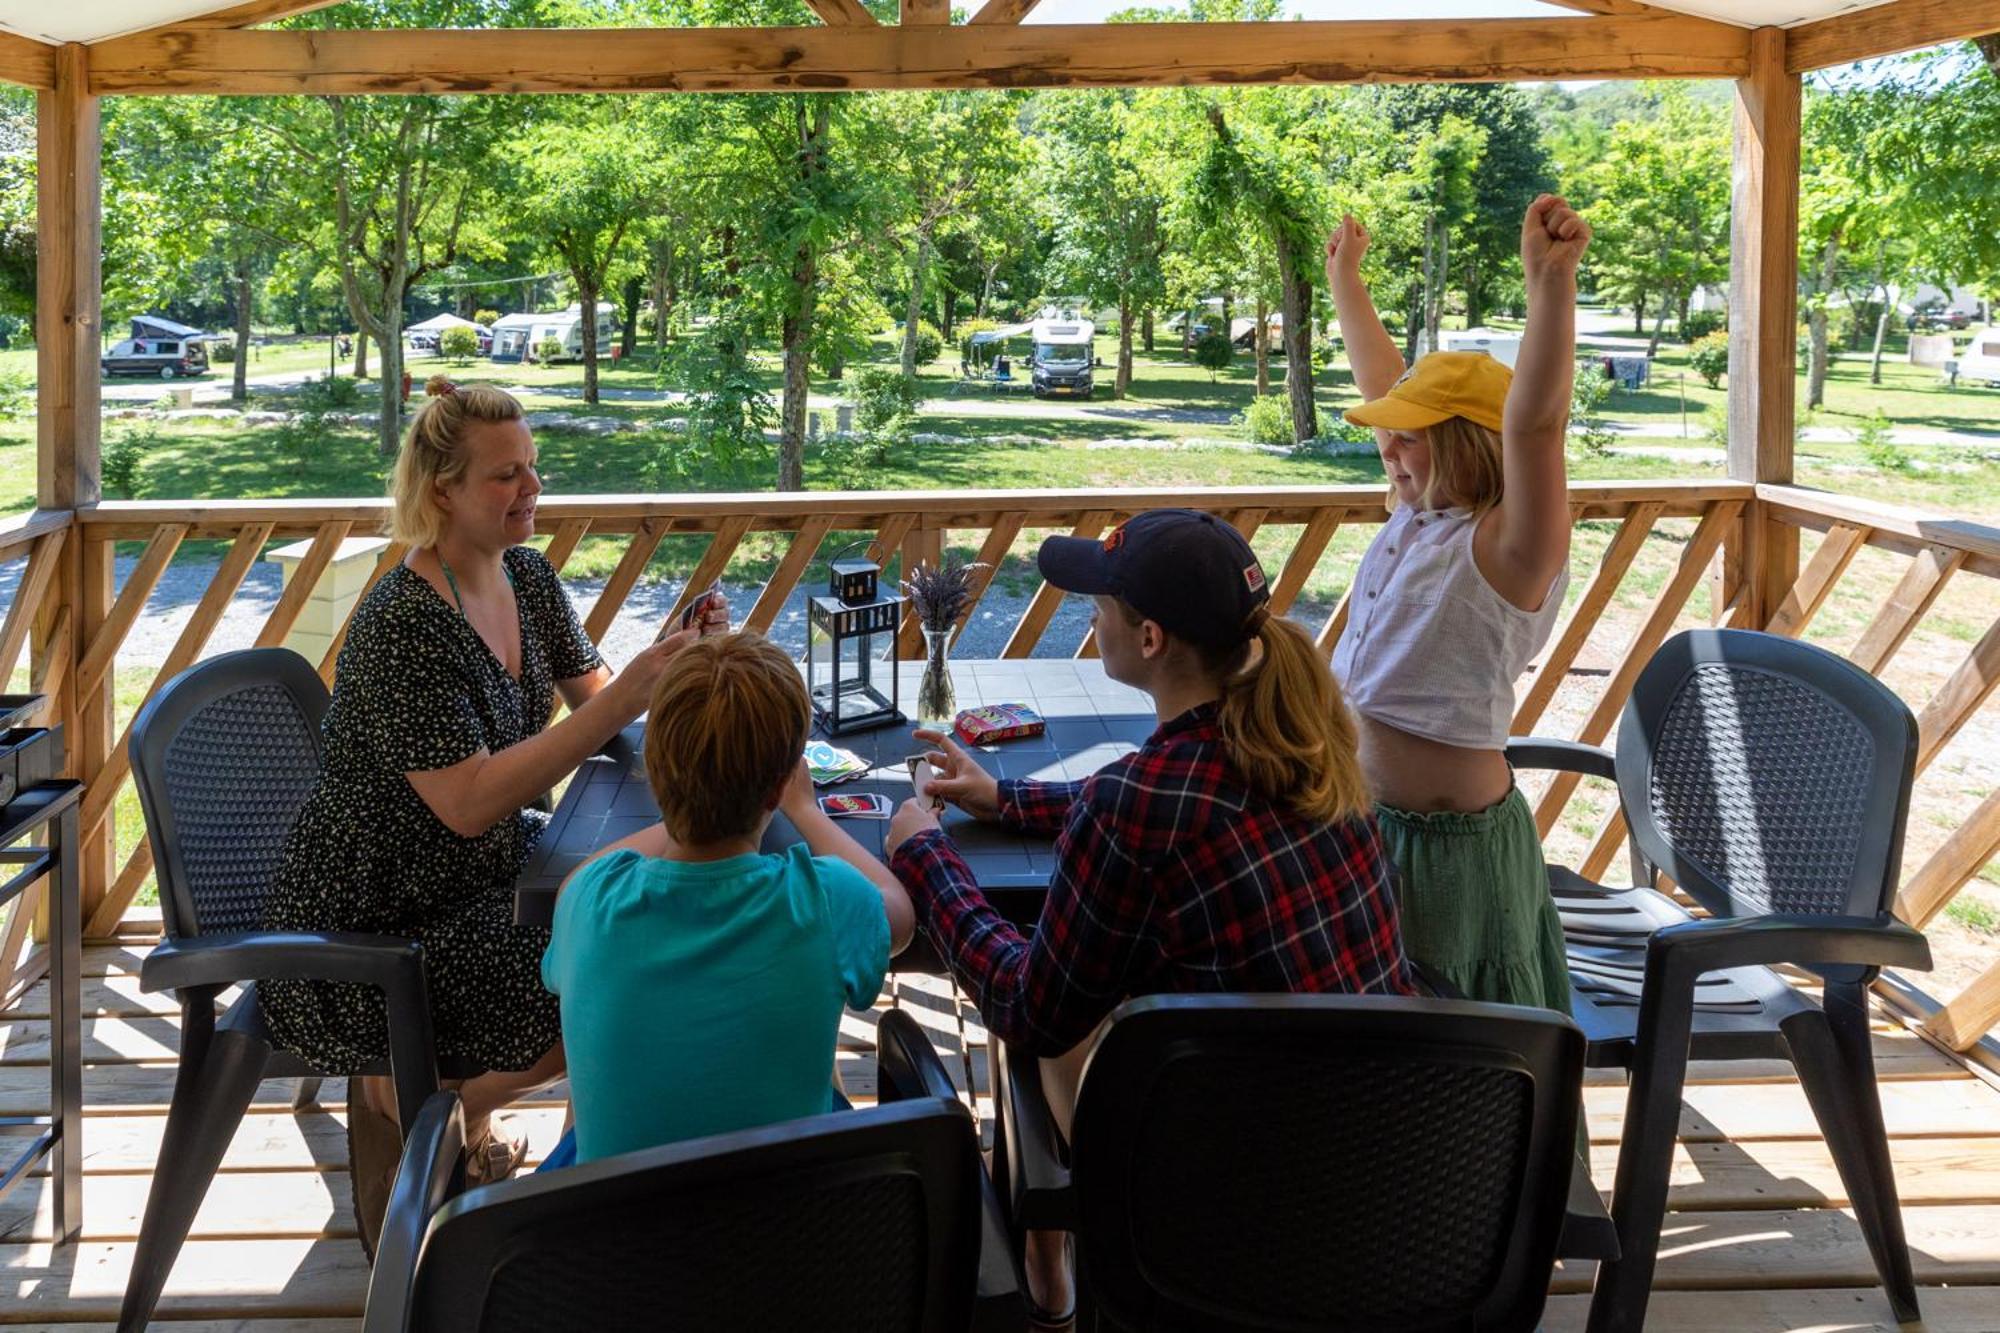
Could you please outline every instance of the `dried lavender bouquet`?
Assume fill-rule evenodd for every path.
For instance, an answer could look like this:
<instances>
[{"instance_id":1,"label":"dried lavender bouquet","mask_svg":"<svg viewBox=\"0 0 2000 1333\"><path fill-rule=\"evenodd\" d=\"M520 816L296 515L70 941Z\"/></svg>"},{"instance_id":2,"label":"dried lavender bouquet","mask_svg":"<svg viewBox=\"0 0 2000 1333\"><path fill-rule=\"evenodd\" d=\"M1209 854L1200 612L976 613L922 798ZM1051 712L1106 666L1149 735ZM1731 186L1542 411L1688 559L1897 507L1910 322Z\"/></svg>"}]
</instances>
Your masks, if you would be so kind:
<instances>
[{"instance_id":1,"label":"dried lavender bouquet","mask_svg":"<svg viewBox=\"0 0 2000 1333\"><path fill-rule=\"evenodd\" d=\"M917 564L901 585L910 600L921 628L933 631L943 631L951 629L974 598L973 571L982 568L983 564L948 561L940 565Z\"/></svg>"}]
</instances>

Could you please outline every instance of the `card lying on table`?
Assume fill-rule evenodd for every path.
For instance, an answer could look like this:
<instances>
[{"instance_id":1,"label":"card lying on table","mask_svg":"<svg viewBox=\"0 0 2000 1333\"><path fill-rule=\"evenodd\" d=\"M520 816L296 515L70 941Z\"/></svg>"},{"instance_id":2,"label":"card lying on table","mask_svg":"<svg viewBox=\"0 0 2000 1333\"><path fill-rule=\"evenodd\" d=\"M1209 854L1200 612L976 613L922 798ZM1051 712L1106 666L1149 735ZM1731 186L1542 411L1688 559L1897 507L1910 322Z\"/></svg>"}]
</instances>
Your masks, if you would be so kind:
<instances>
[{"instance_id":1,"label":"card lying on table","mask_svg":"<svg viewBox=\"0 0 2000 1333\"><path fill-rule=\"evenodd\" d=\"M964 709L957 713L953 731L963 743L977 745L1038 735L1045 731L1045 723L1039 714L1025 704L1005 703Z\"/></svg>"},{"instance_id":2,"label":"card lying on table","mask_svg":"<svg viewBox=\"0 0 2000 1333\"><path fill-rule=\"evenodd\" d=\"M893 806L887 797L874 793L861 792L817 797L819 808L831 818L889 819Z\"/></svg>"},{"instance_id":3,"label":"card lying on table","mask_svg":"<svg viewBox=\"0 0 2000 1333\"><path fill-rule=\"evenodd\" d=\"M814 786L825 786L859 777L869 769L867 763L854 753L821 741L808 741L805 750L805 756Z\"/></svg>"}]
</instances>

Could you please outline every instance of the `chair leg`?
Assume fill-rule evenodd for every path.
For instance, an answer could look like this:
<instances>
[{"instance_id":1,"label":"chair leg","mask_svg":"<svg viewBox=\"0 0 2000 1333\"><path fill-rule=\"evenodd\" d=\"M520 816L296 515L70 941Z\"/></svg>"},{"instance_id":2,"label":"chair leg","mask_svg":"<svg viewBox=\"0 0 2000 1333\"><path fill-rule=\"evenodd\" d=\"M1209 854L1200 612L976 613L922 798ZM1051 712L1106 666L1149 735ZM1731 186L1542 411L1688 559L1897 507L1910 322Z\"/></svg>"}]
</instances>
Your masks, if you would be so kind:
<instances>
[{"instance_id":1,"label":"chair leg","mask_svg":"<svg viewBox=\"0 0 2000 1333\"><path fill-rule=\"evenodd\" d=\"M301 1077L292 1103L293 1109L300 1110L317 1105L321 1082L319 1077Z\"/></svg>"},{"instance_id":2,"label":"chair leg","mask_svg":"<svg viewBox=\"0 0 2000 1333\"><path fill-rule=\"evenodd\" d=\"M1621 1257L1599 1262L1587 1322L1588 1333L1639 1333L1644 1324L1656 1263L1681 1109L1687 1046L1684 1031L1665 1053L1641 1058L1632 1071L1611 1207Z\"/></svg>"},{"instance_id":3,"label":"chair leg","mask_svg":"<svg viewBox=\"0 0 2000 1333\"><path fill-rule=\"evenodd\" d=\"M151 1188L117 1327L120 1333L138 1333L146 1327L218 1166L261 1080L271 1050L268 1043L238 1032L224 1031L213 1036L195 1072L182 1071L169 1112L158 1166Z\"/></svg>"},{"instance_id":4,"label":"chair leg","mask_svg":"<svg viewBox=\"0 0 2000 1333\"><path fill-rule=\"evenodd\" d=\"M1825 1012L1797 1016L1784 1030L1795 1065L1847 1192L1880 1278L1899 1322L1918 1319L1918 1300L1875 1076L1865 994L1849 994L1844 986L1827 985Z\"/></svg>"}]
</instances>

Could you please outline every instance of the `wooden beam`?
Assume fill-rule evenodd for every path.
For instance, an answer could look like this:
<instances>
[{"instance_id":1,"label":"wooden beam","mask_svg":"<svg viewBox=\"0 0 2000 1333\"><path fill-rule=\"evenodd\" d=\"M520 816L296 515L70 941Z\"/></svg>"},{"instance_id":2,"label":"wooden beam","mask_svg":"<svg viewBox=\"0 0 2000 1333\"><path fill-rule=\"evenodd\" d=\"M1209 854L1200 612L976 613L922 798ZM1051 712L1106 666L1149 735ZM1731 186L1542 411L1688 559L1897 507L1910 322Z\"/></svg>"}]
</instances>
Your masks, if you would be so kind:
<instances>
[{"instance_id":1,"label":"wooden beam","mask_svg":"<svg viewBox=\"0 0 2000 1333\"><path fill-rule=\"evenodd\" d=\"M1615 17L1631 17L1666 12L1657 7L1642 3L1638 0L1541 0L1545 3L1591 15Z\"/></svg>"},{"instance_id":2,"label":"wooden beam","mask_svg":"<svg viewBox=\"0 0 2000 1333\"><path fill-rule=\"evenodd\" d=\"M969 18L969 25L1018 25L1036 6L1039 0L986 0L982 7Z\"/></svg>"},{"instance_id":3,"label":"wooden beam","mask_svg":"<svg viewBox=\"0 0 2000 1333\"><path fill-rule=\"evenodd\" d=\"M1786 42L1786 68L1794 74L2000 32L2000 0L1893 0L1889 3L1789 29Z\"/></svg>"},{"instance_id":4,"label":"wooden beam","mask_svg":"<svg viewBox=\"0 0 2000 1333\"><path fill-rule=\"evenodd\" d=\"M0 80L38 90L52 90L55 86L56 46L10 32L0 32Z\"/></svg>"},{"instance_id":5,"label":"wooden beam","mask_svg":"<svg viewBox=\"0 0 2000 1333\"><path fill-rule=\"evenodd\" d=\"M88 92L88 51L81 44L68 44L56 51L54 85L37 98L38 264L37 268L38 506L47 509L72 509L95 502L100 495L100 348L101 126L98 100Z\"/></svg>"},{"instance_id":6,"label":"wooden beam","mask_svg":"<svg viewBox=\"0 0 2000 1333\"><path fill-rule=\"evenodd\" d=\"M1825 535L1812 559L1764 626L1766 632L1791 637L1801 637L1854 557L1866 543L1868 528L1850 524L1836 524Z\"/></svg>"},{"instance_id":7,"label":"wooden beam","mask_svg":"<svg viewBox=\"0 0 2000 1333\"><path fill-rule=\"evenodd\" d=\"M1732 186L1728 458L1731 477L1745 481L1790 483L1793 473L1797 298L1796 288L1801 106L1801 81L1784 70L1785 33L1779 28L1760 28L1749 34L1751 69L1736 85ZM1797 529L1768 520L1753 505L1743 541L1744 620L1759 625L1774 614L1799 573Z\"/></svg>"},{"instance_id":8,"label":"wooden beam","mask_svg":"<svg viewBox=\"0 0 2000 1333\"><path fill-rule=\"evenodd\" d=\"M810 9L828 26L877 26L877 21L873 15L862 6L859 0L804 0Z\"/></svg>"},{"instance_id":9,"label":"wooden beam","mask_svg":"<svg viewBox=\"0 0 2000 1333\"><path fill-rule=\"evenodd\" d=\"M184 28L216 28L231 29L253 27L329 7L341 0L247 0L240 4L179 20L170 26Z\"/></svg>"},{"instance_id":10,"label":"wooden beam","mask_svg":"<svg viewBox=\"0 0 2000 1333\"><path fill-rule=\"evenodd\" d=\"M900 22L904 27L949 25L950 20L949 0L900 0Z\"/></svg>"},{"instance_id":11,"label":"wooden beam","mask_svg":"<svg viewBox=\"0 0 2000 1333\"><path fill-rule=\"evenodd\" d=\"M1924 929L1949 903L1961 887L2000 851L2000 789L1993 790L1903 886L1896 905L1896 914L1915 928Z\"/></svg>"},{"instance_id":12,"label":"wooden beam","mask_svg":"<svg viewBox=\"0 0 2000 1333\"><path fill-rule=\"evenodd\" d=\"M1499 81L1590 78L1743 77L1749 72L1749 36L1744 30L1689 17L1601 19L1536 19L1323 21L1120 25L1112 42L1101 25L1017 25L562 30L326 31L166 29L110 40L91 49L91 90L98 94L313 94L715 91L815 91L980 87Z\"/></svg>"}]
</instances>

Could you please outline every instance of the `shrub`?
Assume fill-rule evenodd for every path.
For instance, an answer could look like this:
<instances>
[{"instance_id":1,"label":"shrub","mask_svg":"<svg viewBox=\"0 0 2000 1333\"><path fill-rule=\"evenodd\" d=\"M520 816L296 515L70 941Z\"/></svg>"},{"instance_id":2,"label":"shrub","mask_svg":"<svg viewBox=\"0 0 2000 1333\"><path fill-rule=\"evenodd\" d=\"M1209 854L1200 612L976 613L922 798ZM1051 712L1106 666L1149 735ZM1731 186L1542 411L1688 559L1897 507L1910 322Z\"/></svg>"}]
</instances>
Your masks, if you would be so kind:
<instances>
[{"instance_id":1,"label":"shrub","mask_svg":"<svg viewBox=\"0 0 2000 1333\"><path fill-rule=\"evenodd\" d=\"M354 407L361 401L361 392L358 380L347 376L331 375L307 381L300 386L297 396L298 405L302 411L309 413L322 413Z\"/></svg>"},{"instance_id":2,"label":"shrub","mask_svg":"<svg viewBox=\"0 0 2000 1333\"><path fill-rule=\"evenodd\" d=\"M1717 388L1728 369L1730 345L1729 335L1721 330L1706 334L1693 342L1690 349L1690 364L1711 389Z\"/></svg>"},{"instance_id":3,"label":"shrub","mask_svg":"<svg viewBox=\"0 0 2000 1333\"><path fill-rule=\"evenodd\" d=\"M562 340L555 337L547 337L537 344L535 351L536 360L546 364L562 359L566 354L566 349Z\"/></svg>"},{"instance_id":4,"label":"shrub","mask_svg":"<svg viewBox=\"0 0 2000 1333\"><path fill-rule=\"evenodd\" d=\"M1712 334L1726 329L1726 318L1721 311L1705 310L1691 312L1681 325L1680 331L1682 340L1691 344Z\"/></svg>"},{"instance_id":5,"label":"shrub","mask_svg":"<svg viewBox=\"0 0 2000 1333\"><path fill-rule=\"evenodd\" d=\"M968 319L960 322L957 328L959 354L962 360L970 360L973 352L971 339L974 334L988 332L998 327L998 322L991 319Z\"/></svg>"},{"instance_id":6,"label":"shrub","mask_svg":"<svg viewBox=\"0 0 2000 1333\"><path fill-rule=\"evenodd\" d=\"M105 491L120 498L132 499L137 497L146 455L162 442L157 430L149 425L120 433L104 447L100 464L100 478Z\"/></svg>"},{"instance_id":7,"label":"shrub","mask_svg":"<svg viewBox=\"0 0 2000 1333\"><path fill-rule=\"evenodd\" d=\"M1583 359L1576 363L1570 412L1569 436L1584 455L1592 457L1609 457L1614 435L1604 417L1604 408L1609 398L1613 382L1604 372L1602 364L1594 359Z\"/></svg>"},{"instance_id":8,"label":"shrub","mask_svg":"<svg viewBox=\"0 0 2000 1333\"><path fill-rule=\"evenodd\" d=\"M898 370L870 367L859 370L851 381L850 392L856 411L856 423L862 433L875 434L891 427L901 418L906 418L915 413L924 400L923 385L913 377L905 377Z\"/></svg>"},{"instance_id":9,"label":"shrub","mask_svg":"<svg viewBox=\"0 0 2000 1333\"><path fill-rule=\"evenodd\" d=\"M681 487L694 478L733 480L742 476L750 464L763 461L771 452L764 432L776 423L775 403L762 386L748 354L752 336L745 323L731 315L673 341L661 360L661 385L686 392L686 431L667 433L649 467L649 481L662 488Z\"/></svg>"},{"instance_id":10,"label":"shrub","mask_svg":"<svg viewBox=\"0 0 2000 1333\"><path fill-rule=\"evenodd\" d=\"M942 336L933 324L927 321L919 321L915 341L915 361L919 366L933 364L942 353L944 343Z\"/></svg>"},{"instance_id":11,"label":"shrub","mask_svg":"<svg viewBox=\"0 0 2000 1333\"><path fill-rule=\"evenodd\" d=\"M1864 455L1872 465L1883 471L1903 474L1913 470L1912 461L1907 451L1892 439L1893 425L1879 408L1854 433L1856 441Z\"/></svg>"},{"instance_id":12,"label":"shrub","mask_svg":"<svg viewBox=\"0 0 2000 1333\"><path fill-rule=\"evenodd\" d=\"M209 359L217 365L232 364L236 361L236 341L219 339L208 342Z\"/></svg>"},{"instance_id":13,"label":"shrub","mask_svg":"<svg viewBox=\"0 0 2000 1333\"><path fill-rule=\"evenodd\" d=\"M1701 438L1714 448L1727 450L1729 442L1729 421L1727 408L1716 403L1705 410L1701 419Z\"/></svg>"},{"instance_id":14,"label":"shrub","mask_svg":"<svg viewBox=\"0 0 2000 1333\"><path fill-rule=\"evenodd\" d=\"M497 323L501 316L500 311L489 309L482 309L475 312L473 318L474 322L484 327L490 328Z\"/></svg>"},{"instance_id":15,"label":"shrub","mask_svg":"<svg viewBox=\"0 0 2000 1333\"><path fill-rule=\"evenodd\" d=\"M0 420L14 420L32 413L35 408L35 390L31 375L26 370L0 370Z\"/></svg>"},{"instance_id":16,"label":"shrub","mask_svg":"<svg viewBox=\"0 0 2000 1333\"><path fill-rule=\"evenodd\" d=\"M479 336L474 329L458 326L445 329L439 340L439 350L442 355L456 362L469 362L478 355Z\"/></svg>"},{"instance_id":17,"label":"shrub","mask_svg":"<svg viewBox=\"0 0 2000 1333\"><path fill-rule=\"evenodd\" d=\"M1196 363L1209 371L1212 383L1219 373L1233 366L1235 353L1233 346L1225 333L1212 332L1202 336L1194 345L1193 354Z\"/></svg>"},{"instance_id":18,"label":"shrub","mask_svg":"<svg viewBox=\"0 0 2000 1333\"><path fill-rule=\"evenodd\" d=\"M1253 400L1239 416L1239 423L1244 427L1252 442L1268 446L1291 447L1294 443L1294 425L1288 396L1268 395Z\"/></svg>"}]
</instances>

